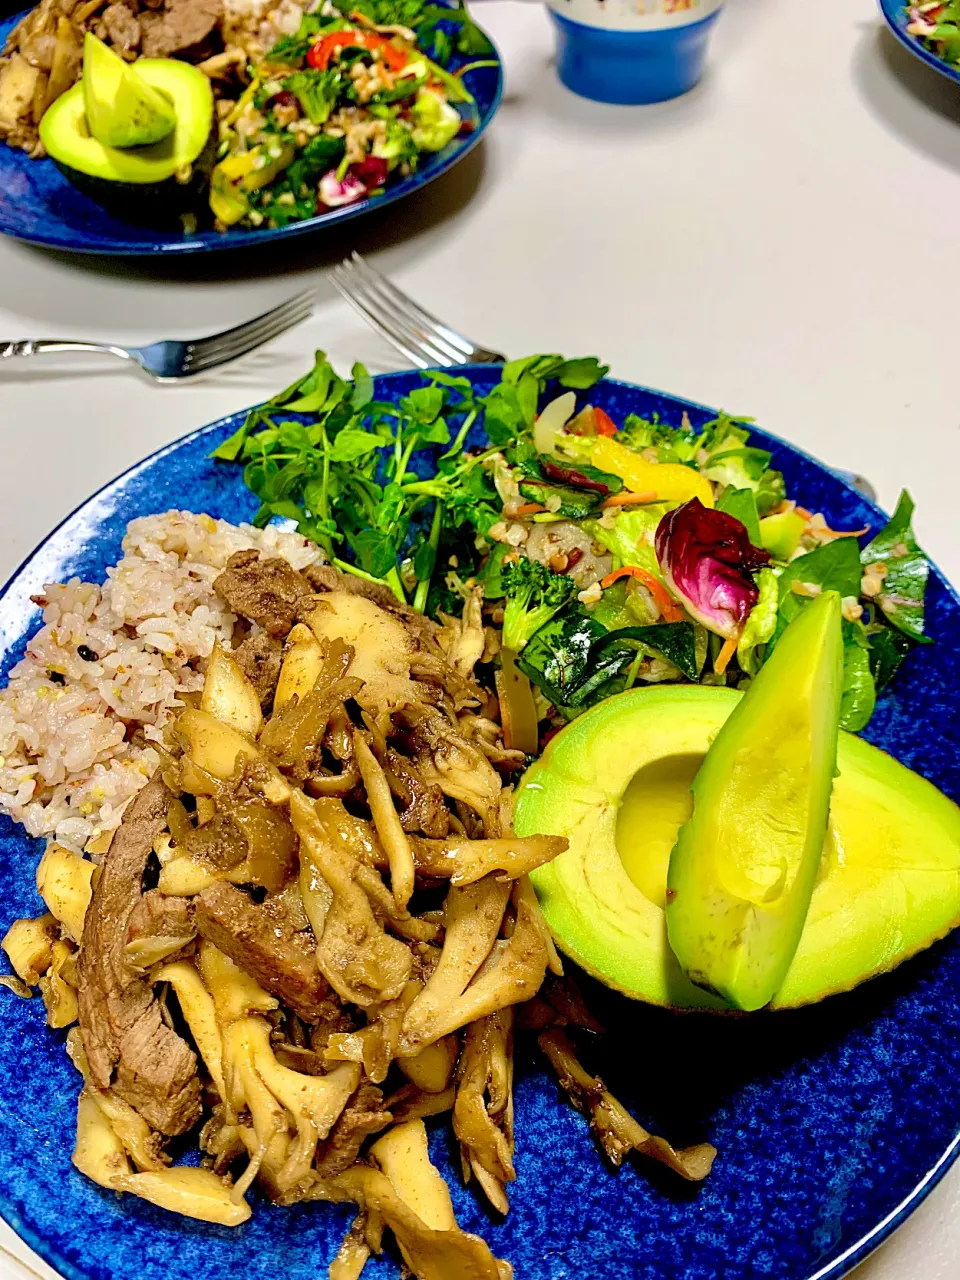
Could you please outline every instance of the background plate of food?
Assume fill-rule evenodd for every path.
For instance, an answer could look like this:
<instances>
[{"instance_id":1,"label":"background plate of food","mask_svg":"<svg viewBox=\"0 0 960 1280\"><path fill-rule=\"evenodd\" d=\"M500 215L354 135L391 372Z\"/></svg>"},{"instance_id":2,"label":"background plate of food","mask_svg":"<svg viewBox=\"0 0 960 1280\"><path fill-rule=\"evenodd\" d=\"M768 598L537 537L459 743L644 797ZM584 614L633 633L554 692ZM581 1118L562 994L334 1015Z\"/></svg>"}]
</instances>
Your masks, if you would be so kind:
<instances>
[{"instance_id":1,"label":"background plate of food","mask_svg":"<svg viewBox=\"0 0 960 1280\"><path fill-rule=\"evenodd\" d=\"M960 83L960 7L955 2L903 4L896 0L880 0L881 10L890 30L907 49L942 75Z\"/></svg>"},{"instance_id":2,"label":"background plate of food","mask_svg":"<svg viewBox=\"0 0 960 1280\"><path fill-rule=\"evenodd\" d=\"M448 169L475 146L497 109L503 87L499 54L463 8L404 0L363 0L339 9L286 0L274 7L261 0L169 0L159 5L43 0L37 8L0 24L0 233L66 251L132 255L207 251L295 235L349 218L409 194Z\"/></svg>"},{"instance_id":3,"label":"background plate of food","mask_svg":"<svg viewBox=\"0 0 960 1280\"><path fill-rule=\"evenodd\" d=\"M876 903L911 960L849 992L849 971L780 1002L810 1006L729 1018L626 1000L565 962L561 980L528 885L572 853L544 836L511 837L506 799L530 759L504 736L503 640L509 635L538 689L545 761L597 714L616 739L616 710L646 696L731 698L760 660L751 641L737 654L722 638L718 607L762 626L767 569L801 588L774 597L766 645L783 611L801 616L821 587L842 594L850 644L883 661L849 662L848 724L955 798L960 601L915 545L905 504L892 521L816 460L724 413L602 377L597 361L541 356L500 368L339 379L324 361L266 407L204 427L138 465L78 508L20 568L0 596L0 841L7 954L16 966L0 1029L0 1210L27 1242L70 1280L166 1279L173 1270L261 1277L356 1276L387 1226L364 1275L399 1276L397 1249L425 1280L571 1277L713 1280L717 1275L826 1280L844 1275L904 1219L957 1156L960 1121L960 952L956 935L925 947L955 923L956 873L921 858L912 881L869 821L824 882L863 855L860 899ZM697 597L682 563L693 543L722 550L724 593ZM555 639L558 620L602 646L586 674ZM944 872L922 940L909 941L915 888ZM568 674L564 731L557 728L543 632ZM951 803L917 778L930 806L930 840ZM339 929L354 908L366 911L363 942ZM533 600L534 560L557 578ZM609 632L632 645L630 662L612 661ZM900 957L869 963L854 945L861 978ZM849 591L836 578L852 555L857 579ZM607 684L586 688L602 657ZM597 899L598 930L616 920Z\"/></svg>"}]
</instances>

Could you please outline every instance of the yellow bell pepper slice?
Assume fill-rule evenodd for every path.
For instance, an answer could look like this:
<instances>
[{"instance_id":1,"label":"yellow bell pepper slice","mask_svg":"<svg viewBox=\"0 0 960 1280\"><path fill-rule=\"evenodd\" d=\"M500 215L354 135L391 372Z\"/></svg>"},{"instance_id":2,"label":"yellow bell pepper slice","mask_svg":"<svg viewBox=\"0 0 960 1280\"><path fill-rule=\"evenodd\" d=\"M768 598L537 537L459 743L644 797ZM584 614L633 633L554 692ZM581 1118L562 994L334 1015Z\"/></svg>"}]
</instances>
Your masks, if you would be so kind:
<instances>
[{"instance_id":1,"label":"yellow bell pepper slice","mask_svg":"<svg viewBox=\"0 0 960 1280\"><path fill-rule=\"evenodd\" d=\"M697 497L705 507L714 507L713 489L710 481L692 468L679 464L649 462L624 445L609 437L599 437L593 447L591 461L593 466L620 477L628 489L634 492L655 492L658 500L684 502Z\"/></svg>"}]
</instances>

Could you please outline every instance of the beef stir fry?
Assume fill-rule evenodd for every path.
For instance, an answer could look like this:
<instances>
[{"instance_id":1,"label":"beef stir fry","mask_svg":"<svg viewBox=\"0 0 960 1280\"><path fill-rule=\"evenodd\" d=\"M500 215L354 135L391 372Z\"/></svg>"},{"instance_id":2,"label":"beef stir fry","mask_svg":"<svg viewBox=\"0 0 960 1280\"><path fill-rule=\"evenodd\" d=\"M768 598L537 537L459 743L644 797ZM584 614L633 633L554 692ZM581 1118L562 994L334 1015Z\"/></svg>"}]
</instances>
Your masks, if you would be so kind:
<instances>
[{"instance_id":1,"label":"beef stir fry","mask_svg":"<svg viewBox=\"0 0 960 1280\"><path fill-rule=\"evenodd\" d=\"M465 1172L502 1214L515 1176L512 1091L515 1018L535 1032L575 1105L585 1112L613 1164L638 1149L693 1181L708 1173L714 1150L705 1146L678 1152L645 1132L579 1063L562 1026L595 1027L567 984L527 875L566 847L560 837L515 837L510 826L510 785L525 757L503 745L497 698L485 681L494 637L481 626L479 607L440 626L407 609L388 592L323 565L300 573L284 560L244 550L232 556L215 589L246 626L233 651L218 646L209 660L203 689L169 726L160 769L134 799L99 864L51 843L37 874L50 915L16 922L3 943L24 983L40 983L51 1026L68 1027L67 1048L82 1077L74 1164L97 1183L205 1221L234 1226L250 1218L247 1193L254 1182L279 1205L312 1200L356 1203L358 1215L330 1269L331 1280L357 1278L389 1226L407 1268L423 1280L504 1280L513 1270L455 1222L447 1185L428 1157L425 1118L450 1112ZM191 1131L198 1133L202 1167L171 1166L168 1140Z\"/></svg>"}]
</instances>

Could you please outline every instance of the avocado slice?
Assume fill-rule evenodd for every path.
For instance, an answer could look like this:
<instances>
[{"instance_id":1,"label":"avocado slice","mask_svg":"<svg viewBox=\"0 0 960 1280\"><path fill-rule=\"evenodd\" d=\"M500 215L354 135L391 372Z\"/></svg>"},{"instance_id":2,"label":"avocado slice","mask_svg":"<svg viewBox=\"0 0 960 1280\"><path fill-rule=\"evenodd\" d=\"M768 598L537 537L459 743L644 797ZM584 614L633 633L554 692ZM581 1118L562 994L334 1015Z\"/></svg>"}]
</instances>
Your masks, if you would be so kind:
<instances>
[{"instance_id":1,"label":"avocado slice","mask_svg":"<svg viewBox=\"0 0 960 1280\"><path fill-rule=\"evenodd\" d=\"M217 143L212 90L208 78L198 68L174 59L140 59L135 65L140 78L171 101L177 119L172 133L152 145L124 148L106 145L93 136L87 122L83 80L58 98L45 113L39 127L40 138L50 158L76 187L116 214L132 221L161 224L176 220L183 212L203 210Z\"/></svg>"},{"instance_id":2,"label":"avocado slice","mask_svg":"<svg viewBox=\"0 0 960 1280\"><path fill-rule=\"evenodd\" d=\"M681 829L669 863L666 912L669 941L684 971L698 985L714 990L736 1008L752 1012L770 1001L782 983L799 942L822 853L836 763L843 671L841 599L837 592L823 592L793 620L710 749L693 782L694 813Z\"/></svg>"},{"instance_id":3,"label":"avocado slice","mask_svg":"<svg viewBox=\"0 0 960 1280\"><path fill-rule=\"evenodd\" d=\"M91 33L87 32L84 38L82 80L85 116L90 135L105 146L122 148L150 145L161 141L174 131L177 117L171 99L141 76L132 65L126 62Z\"/></svg>"},{"instance_id":4,"label":"avocado slice","mask_svg":"<svg viewBox=\"0 0 960 1280\"><path fill-rule=\"evenodd\" d=\"M694 985L683 972L668 943L665 908L668 860L680 829L693 812L692 783L710 746L744 695L728 689L695 685L663 685L630 691L604 701L561 730L524 777L516 802L515 827L519 835L543 833L568 837L569 850L531 875L552 933L562 950L590 974L631 998L665 1007L723 1011L731 1008L723 999ZM811 1004L897 966L960 924L960 809L927 781L866 741L841 731L827 834L807 916L793 960L769 1007L788 1008Z\"/></svg>"}]
</instances>

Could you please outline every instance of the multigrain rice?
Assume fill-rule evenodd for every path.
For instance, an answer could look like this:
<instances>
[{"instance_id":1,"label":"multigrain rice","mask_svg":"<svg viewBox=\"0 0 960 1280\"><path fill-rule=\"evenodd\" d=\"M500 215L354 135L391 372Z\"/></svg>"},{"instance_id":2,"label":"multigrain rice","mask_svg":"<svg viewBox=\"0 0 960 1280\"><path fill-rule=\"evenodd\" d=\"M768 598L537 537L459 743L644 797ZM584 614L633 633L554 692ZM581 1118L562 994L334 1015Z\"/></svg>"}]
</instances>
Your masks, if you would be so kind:
<instances>
[{"instance_id":1,"label":"multigrain rice","mask_svg":"<svg viewBox=\"0 0 960 1280\"><path fill-rule=\"evenodd\" d=\"M300 535L273 527L262 530L184 512L174 511L131 521L122 544L124 555L101 586L76 580L44 587L43 627L29 642L24 659L12 669L7 688L0 691L0 807L35 836L51 836L73 848L101 851L121 818L124 807L152 773L160 759L154 747L172 711L182 705L181 695L202 689L204 667L216 641L230 646L236 619L213 589L213 582L233 552L250 547L282 557L299 570L324 559L321 550Z\"/></svg>"}]
</instances>

